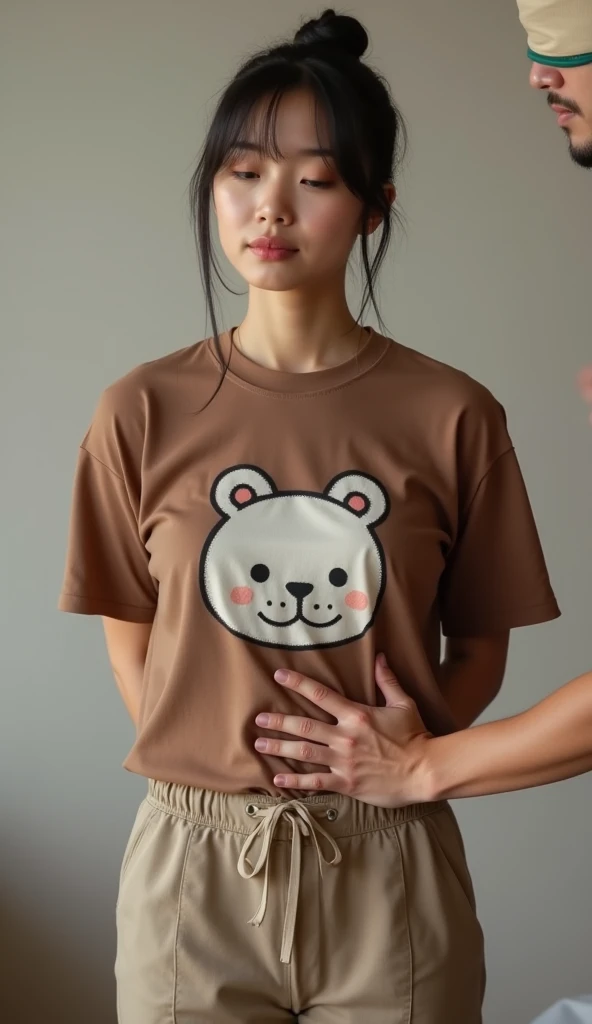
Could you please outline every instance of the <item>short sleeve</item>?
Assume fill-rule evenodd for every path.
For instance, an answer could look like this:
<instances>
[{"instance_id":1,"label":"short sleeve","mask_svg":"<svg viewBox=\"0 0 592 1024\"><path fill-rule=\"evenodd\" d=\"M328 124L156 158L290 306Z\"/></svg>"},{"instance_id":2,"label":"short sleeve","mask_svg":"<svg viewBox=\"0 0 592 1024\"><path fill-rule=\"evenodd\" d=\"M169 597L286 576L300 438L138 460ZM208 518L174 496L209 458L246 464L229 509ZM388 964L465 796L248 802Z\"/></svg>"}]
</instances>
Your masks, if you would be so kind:
<instances>
[{"instance_id":1,"label":"short sleeve","mask_svg":"<svg viewBox=\"0 0 592 1024\"><path fill-rule=\"evenodd\" d=\"M457 539L448 557L440 588L440 610L443 634L449 637L470 637L485 636L522 626L548 621L559 616L560 612L550 583L546 565L525 484L514 449L510 448L496 459L481 480L460 523Z\"/></svg>"},{"instance_id":2,"label":"short sleeve","mask_svg":"<svg viewBox=\"0 0 592 1024\"><path fill-rule=\"evenodd\" d=\"M58 606L62 611L106 616L127 621L150 623L154 617L157 598L157 586L149 571L149 555L140 536L138 519L140 504L140 474L133 464L139 461L134 455L134 429L129 437L119 419L111 396L103 395L94 420L81 445L75 470L64 576Z\"/></svg>"}]
</instances>

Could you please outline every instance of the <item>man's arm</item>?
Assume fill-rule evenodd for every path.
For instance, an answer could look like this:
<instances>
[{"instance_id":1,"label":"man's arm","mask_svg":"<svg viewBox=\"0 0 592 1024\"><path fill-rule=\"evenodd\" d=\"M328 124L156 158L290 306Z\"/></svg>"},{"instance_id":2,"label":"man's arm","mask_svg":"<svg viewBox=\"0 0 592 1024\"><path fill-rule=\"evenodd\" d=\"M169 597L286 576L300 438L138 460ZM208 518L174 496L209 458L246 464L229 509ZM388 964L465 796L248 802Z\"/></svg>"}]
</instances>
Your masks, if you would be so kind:
<instances>
[{"instance_id":1,"label":"man's arm","mask_svg":"<svg viewBox=\"0 0 592 1024\"><path fill-rule=\"evenodd\" d=\"M530 788L565 779L592 770L592 672L576 678L527 711L508 719L482 725L448 736L426 740L414 770L417 788L424 792L424 799L461 798Z\"/></svg>"}]
</instances>

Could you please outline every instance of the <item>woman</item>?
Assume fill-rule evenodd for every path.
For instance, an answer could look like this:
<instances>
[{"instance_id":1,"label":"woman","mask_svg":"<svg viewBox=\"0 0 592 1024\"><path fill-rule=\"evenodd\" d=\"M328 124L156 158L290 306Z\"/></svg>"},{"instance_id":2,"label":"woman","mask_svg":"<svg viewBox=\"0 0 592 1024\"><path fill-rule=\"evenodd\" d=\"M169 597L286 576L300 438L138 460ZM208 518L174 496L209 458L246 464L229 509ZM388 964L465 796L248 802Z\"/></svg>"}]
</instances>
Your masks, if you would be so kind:
<instances>
[{"instance_id":1,"label":"woman","mask_svg":"<svg viewBox=\"0 0 592 1024\"><path fill-rule=\"evenodd\" d=\"M390 239L396 165L405 129L384 80L361 60L369 39L359 21L327 11L288 42L256 54L241 67L219 101L191 188L212 337L133 370L104 392L79 454L62 609L102 616L114 672L138 733L124 766L150 780L123 860L117 911L118 945L116 968L120 1024L267 1022L294 1019L372 1024L478 1024L483 992L483 943L460 833L447 803L420 804L394 811L386 777L364 791L346 774L351 752L364 741L380 756L384 702L374 680L377 654L385 654L435 734L471 723L500 689L510 628L552 619L558 612L503 410L487 390L464 374L393 341L361 323ZM238 327L218 333L212 282L219 273L209 237L213 208L224 253L249 286L248 311ZM355 320L346 299L346 269L358 237L366 283L361 313ZM301 746L282 735L300 716L318 734L324 759L300 764ZM339 748L331 766L327 731L344 706L348 709L331 736ZM448 639L440 664L440 629ZM305 793L309 777L319 793Z\"/></svg>"}]
</instances>

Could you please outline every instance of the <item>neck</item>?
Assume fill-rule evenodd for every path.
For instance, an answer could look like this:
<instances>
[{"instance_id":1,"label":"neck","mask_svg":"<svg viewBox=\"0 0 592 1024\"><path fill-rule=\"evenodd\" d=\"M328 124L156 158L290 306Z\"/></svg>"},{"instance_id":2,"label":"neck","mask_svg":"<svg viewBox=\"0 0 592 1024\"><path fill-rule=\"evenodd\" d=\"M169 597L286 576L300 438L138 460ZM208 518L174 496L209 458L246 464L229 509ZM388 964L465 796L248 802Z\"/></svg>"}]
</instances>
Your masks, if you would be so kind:
<instances>
[{"instance_id":1,"label":"neck","mask_svg":"<svg viewBox=\"0 0 592 1024\"><path fill-rule=\"evenodd\" d=\"M344 290L333 293L325 287L324 291L314 297L314 301L303 300L302 294L291 292L271 292L251 287L247 314L234 334L234 343L246 357L267 368L291 372L312 372L337 365L355 356L364 342L364 333L349 311Z\"/></svg>"}]
</instances>

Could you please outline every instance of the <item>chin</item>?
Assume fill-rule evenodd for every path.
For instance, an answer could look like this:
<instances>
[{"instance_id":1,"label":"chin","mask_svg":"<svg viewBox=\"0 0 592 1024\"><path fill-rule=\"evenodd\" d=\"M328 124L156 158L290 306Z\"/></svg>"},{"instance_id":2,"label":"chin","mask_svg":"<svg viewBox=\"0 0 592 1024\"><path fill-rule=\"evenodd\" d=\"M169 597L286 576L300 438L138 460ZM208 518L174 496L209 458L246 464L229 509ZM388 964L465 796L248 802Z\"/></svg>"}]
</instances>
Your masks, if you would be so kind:
<instances>
[{"instance_id":1,"label":"chin","mask_svg":"<svg viewBox=\"0 0 592 1024\"><path fill-rule=\"evenodd\" d=\"M569 152L572 159L578 166L592 170L592 136L585 142L578 144L570 140Z\"/></svg>"},{"instance_id":2,"label":"chin","mask_svg":"<svg viewBox=\"0 0 592 1024\"><path fill-rule=\"evenodd\" d=\"M302 287L306 282L299 277L291 275L278 273L258 275L243 275L244 279L248 285L263 291L278 292L292 290Z\"/></svg>"},{"instance_id":3,"label":"chin","mask_svg":"<svg viewBox=\"0 0 592 1024\"><path fill-rule=\"evenodd\" d=\"M302 268L289 267L287 263L279 263L257 268L254 272L252 266L247 274L243 265L239 271L248 285L266 291L284 291L309 287L311 283L319 280L320 272L313 273L303 272Z\"/></svg>"}]
</instances>

